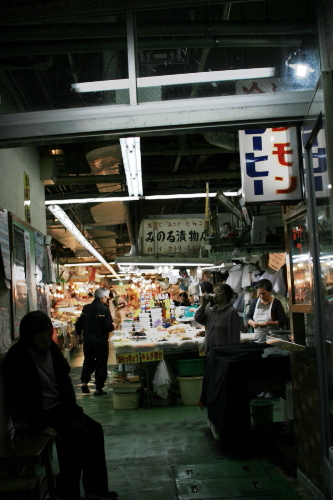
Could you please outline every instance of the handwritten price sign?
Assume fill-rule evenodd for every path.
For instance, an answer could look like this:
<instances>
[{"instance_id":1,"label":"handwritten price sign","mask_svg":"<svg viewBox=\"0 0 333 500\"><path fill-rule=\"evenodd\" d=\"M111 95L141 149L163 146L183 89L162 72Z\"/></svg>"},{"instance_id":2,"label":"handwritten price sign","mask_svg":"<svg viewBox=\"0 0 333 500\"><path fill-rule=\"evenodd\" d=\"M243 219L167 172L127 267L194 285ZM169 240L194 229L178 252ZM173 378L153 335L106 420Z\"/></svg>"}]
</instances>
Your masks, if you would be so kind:
<instances>
[{"instance_id":1,"label":"handwritten price sign","mask_svg":"<svg viewBox=\"0 0 333 500\"><path fill-rule=\"evenodd\" d=\"M163 360L163 353L162 349L157 351L146 352L128 353L118 354L116 355L117 363L121 364L132 363L137 363L141 361L144 362L160 361Z\"/></svg>"}]
</instances>

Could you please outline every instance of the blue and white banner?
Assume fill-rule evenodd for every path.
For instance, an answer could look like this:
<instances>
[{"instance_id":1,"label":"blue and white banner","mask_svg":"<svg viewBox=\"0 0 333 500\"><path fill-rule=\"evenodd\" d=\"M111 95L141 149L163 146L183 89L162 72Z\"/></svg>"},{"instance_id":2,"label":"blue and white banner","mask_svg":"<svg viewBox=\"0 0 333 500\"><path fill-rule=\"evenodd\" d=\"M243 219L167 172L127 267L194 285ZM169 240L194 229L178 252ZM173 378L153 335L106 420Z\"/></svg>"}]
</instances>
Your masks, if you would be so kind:
<instances>
[{"instance_id":1,"label":"blue and white banner","mask_svg":"<svg viewBox=\"0 0 333 500\"><path fill-rule=\"evenodd\" d=\"M281 127L269 129L255 129L239 131L239 141L242 183L242 192L245 203L250 204L270 203L285 204L302 200L302 185L299 162L299 153L296 128Z\"/></svg>"},{"instance_id":2,"label":"blue and white banner","mask_svg":"<svg viewBox=\"0 0 333 500\"><path fill-rule=\"evenodd\" d=\"M323 125L318 132L317 136L312 140L311 150L313 165L314 185L316 196L316 198L328 198L330 195L331 186L327 168L327 159L326 144L325 133ZM308 130L305 126L302 130L302 137L303 147L304 147L312 130L310 126Z\"/></svg>"}]
</instances>

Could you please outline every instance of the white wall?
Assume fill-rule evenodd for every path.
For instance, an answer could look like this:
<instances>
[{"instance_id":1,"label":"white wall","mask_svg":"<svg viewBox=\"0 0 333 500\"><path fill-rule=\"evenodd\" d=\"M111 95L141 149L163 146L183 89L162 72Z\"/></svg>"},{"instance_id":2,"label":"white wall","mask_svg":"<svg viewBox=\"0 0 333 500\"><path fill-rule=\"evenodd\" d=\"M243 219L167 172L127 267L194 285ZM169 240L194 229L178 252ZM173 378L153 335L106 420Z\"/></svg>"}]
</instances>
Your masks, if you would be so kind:
<instances>
[{"instance_id":1,"label":"white wall","mask_svg":"<svg viewBox=\"0 0 333 500\"><path fill-rule=\"evenodd\" d=\"M46 235L46 227L44 186L40 179L40 162L37 150L33 147L21 147L23 148L0 149L0 174L1 178L0 187L0 206L11 212L23 220L25 220L24 207L24 171L29 176L30 182L31 204L30 208L31 214L31 226Z\"/></svg>"}]
</instances>

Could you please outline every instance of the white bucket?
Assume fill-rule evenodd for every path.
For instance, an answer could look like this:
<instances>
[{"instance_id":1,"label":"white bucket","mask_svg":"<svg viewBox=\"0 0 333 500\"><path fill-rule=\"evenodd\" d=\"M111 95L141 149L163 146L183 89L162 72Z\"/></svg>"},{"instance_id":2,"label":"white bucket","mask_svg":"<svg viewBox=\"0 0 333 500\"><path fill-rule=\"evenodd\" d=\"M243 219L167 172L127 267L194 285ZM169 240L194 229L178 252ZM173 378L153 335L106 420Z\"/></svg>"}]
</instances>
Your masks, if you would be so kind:
<instances>
[{"instance_id":1,"label":"white bucket","mask_svg":"<svg viewBox=\"0 0 333 500\"><path fill-rule=\"evenodd\" d=\"M180 385L181 398L184 405L197 405L201 394L202 386L202 382L203 376L197 376L195 377L177 377Z\"/></svg>"},{"instance_id":2,"label":"white bucket","mask_svg":"<svg viewBox=\"0 0 333 500\"><path fill-rule=\"evenodd\" d=\"M139 404L139 396L140 396L139 392L134 392L136 393L113 393L113 403L114 409L133 409L138 408Z\"/></svg>"}]
</instances>

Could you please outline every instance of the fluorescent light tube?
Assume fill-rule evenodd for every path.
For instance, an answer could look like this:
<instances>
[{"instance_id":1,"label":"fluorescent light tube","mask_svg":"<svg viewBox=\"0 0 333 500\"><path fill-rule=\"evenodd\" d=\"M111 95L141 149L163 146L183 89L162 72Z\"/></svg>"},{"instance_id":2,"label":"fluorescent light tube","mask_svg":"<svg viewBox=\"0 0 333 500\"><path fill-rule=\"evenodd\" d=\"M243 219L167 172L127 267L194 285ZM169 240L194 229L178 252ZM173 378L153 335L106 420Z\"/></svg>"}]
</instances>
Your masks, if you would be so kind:
<instances>
[{"instance_id":1,"label":"fluorescent light tube","mask_svg":"<svg viewBox=\"0 0 333 500\"><path fill-rule=\"evenodd\" d=\"M152 200L192 198L205 198L207 193L194 193L190 194L186 193L178 193L180 194L160 195L137 196L117 197L113 197L105 198L107 197L95 198L79 198L73 199L51 200L46 200L45 205L79 204L86 203L100 203L118 201L122 202L125 201ZM231 197L235 196L239 196L237 192L223 192L224 196ZM208 197L215 197L217 193L209 193Z\"/></svg>"},{"instance_id":2,"label":"fluorescent light tube","mask_svg":"<svg viewBox=\"0 0 333 500\"><path fill-rule=\"evenodd\" d=\"M130 137L126 138L121 138L120 141L121 148L124 167L126 176L128 191L130 196L138 197L143 195L143 193L141 163L140 138L138 137Z\"/></svg>"},{"instance_id":3,"label":"fluorescent light tube","mask_svg":"<svg viewBox=\"0 0 333 500\"><path fill-rule=\"evenodd\" d=\"M73 235L79 242L111 272L117 279L119 278L118 274L114 270L106 261L98 251L93 247L79 230L74 224L63 210L57 205L52 205L48 207L54 215Z\"/></svg>"},{"instance_id":4,"label":"fluorescent light tube","mask_svg":"<svg viewBox=\"0 0 333 500\"><path fill-rule=\"evenodd\" d=\"M167 75L147 77L137 78L137 88L144 88L158 86L186 84L209 82L216 82L223 81L273 77L275 73L275 67L266 67L264 68L255 68L219 71L191 73ZM76 92L90 92L116 90L129 88L129 79L120 79L118 80L107 80L91 82L75 83L71 85L72 89Z\"/></svg>"},{"instance_id":5,"label":"fluorescent light tube","mask_svg":"<svg viewBox=\"0 0 333 500\"><path fill-rule=\"evenodd\" d=\"M145 196L144 199L147 200L171 199L184 198L204 198L206 197L206 193L194 193L190 194L186 193L187 194L179 194L161 195L157 195ZM215 193L209 193L208 197L213 197L217 194Z\"/></svg>"},{"instance_id":6,"label":"fluorescent light tube","mask_svg":"<svg viewBox=\"0 0 333 500\"><path fill-rule=\"evenodd\" d=\"M47 200L45 201L45 205L57 205L66 204L91 203L114 202L118 202L139 200L140 199L137 195L137 197L131 196L125 196L123 197L111 197L89 198L77 198L73 199L67 198L69 199Z\"/></svg>"}]
</instances>

